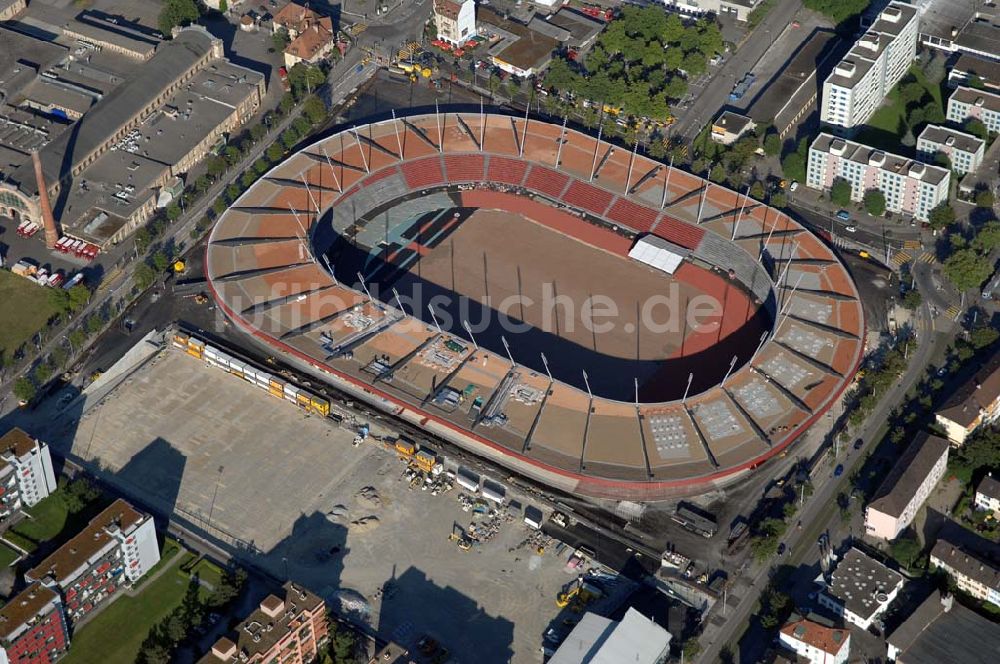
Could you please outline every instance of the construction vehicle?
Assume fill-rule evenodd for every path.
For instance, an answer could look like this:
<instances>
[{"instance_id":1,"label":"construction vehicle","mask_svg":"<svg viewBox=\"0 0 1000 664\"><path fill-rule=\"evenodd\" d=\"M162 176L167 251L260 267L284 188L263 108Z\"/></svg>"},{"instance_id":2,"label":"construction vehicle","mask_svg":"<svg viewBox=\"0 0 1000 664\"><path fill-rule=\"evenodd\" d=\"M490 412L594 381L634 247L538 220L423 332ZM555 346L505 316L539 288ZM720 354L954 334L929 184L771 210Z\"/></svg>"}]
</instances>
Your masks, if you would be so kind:
<instances>
[{"instance_id":1,"label":"construction vehicle","mask_svg":"<svg viewBox=\"0 0 1000 664\"><path fill-rule=\"evenodd\" d=\"M463 551L467 551L471 549L472 543L462 528L457 523L453 523L453 531L449 535L449 541L455 541L459 549Z\"/></svg>"},{"instance_id":2,"label":"construction vehicle","mask_svg":"<svg viewBox=\"0 0 1000 664\"><path fill-rule=\"evenodd\" d=\"M416 452L416 445L408 439L400 437L402 438L397 439L395 443L395 449L399 455L400 460L409 461Z\"/></svg>"},{"instance_id":3,"label":"construction vehicle","mask_svg":"<svg viewBox=\"0 0 1000 664\"><path fill-rule=\"evenodd\" d=\"M573 583L572 587L559 593L556 600L556 605L560 608L565 608L569 607L573 612L582 612L589 603L594 600L600 598L603 594L601 590L595 586L583 580L582 575Z\"/></svg>"}]
</instances>

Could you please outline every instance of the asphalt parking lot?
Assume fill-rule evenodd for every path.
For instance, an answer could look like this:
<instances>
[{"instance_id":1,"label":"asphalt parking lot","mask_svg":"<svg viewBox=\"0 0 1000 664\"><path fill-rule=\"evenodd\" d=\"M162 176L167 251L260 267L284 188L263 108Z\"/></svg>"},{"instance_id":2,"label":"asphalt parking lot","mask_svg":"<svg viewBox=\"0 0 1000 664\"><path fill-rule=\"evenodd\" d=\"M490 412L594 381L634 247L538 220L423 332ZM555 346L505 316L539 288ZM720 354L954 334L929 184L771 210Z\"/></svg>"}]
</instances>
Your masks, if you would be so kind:
<instances>
[{"instance_id":1,"label":"asphalt parking lot","mask_svg":"<svg viewBox=\"0 0 1000 664\"><path fill-rule=\"evenodd\" d=\"M112 484L159 512L172 513L207 533L230 550L276 575L298 580L377 628L382 636L410 645L428 633L450 650L456 661L476 661L489 651L489 661L536 662L541 636L559 613L554 601L558 592L576 576L564 570L569 549L557 555L552 545L540 556L534 546L520 546L531 532L518 517L500 521L495 536L465 552L448 538L454 529L467 529L474 517L457 499L462 487L440 494L410 488L404 464L377 442L353 446L354 431L314 416L305 416L294 406L171 348L158 354L76 422L72 407L49 435L55 451L84 461Z\"/></svg>"}]
</instances>

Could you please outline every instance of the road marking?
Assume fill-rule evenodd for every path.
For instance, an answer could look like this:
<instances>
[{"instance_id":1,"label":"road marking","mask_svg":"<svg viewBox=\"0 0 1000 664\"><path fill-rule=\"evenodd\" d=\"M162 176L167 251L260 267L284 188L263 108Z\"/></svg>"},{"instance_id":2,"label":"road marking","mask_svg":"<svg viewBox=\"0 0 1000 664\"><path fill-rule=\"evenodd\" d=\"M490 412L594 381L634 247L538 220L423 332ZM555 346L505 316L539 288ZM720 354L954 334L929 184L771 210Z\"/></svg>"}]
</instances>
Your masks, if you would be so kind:
<instances>
[{"instance_id":1,"label":"road marking","mask_svg":"<svg viewBox=\"0 0 1000 664\"><path fill-rule=\"evenodd\" d=\"M916 240L906 240L903 244L903 249L920 249L921 245L920 241Z\"/></svg>"},{"instance_id":2,"label":"road marking","mask_svg":"<svg viewBox=\"0 0 1000 664\"><path fill-rule=\"evenodd\" d=\"M952 305L946 312L946 316L951 319L956 321L961 311L958 305Z\"/></svg>"},{"instance_id":3,"label":"road marking","mask_svg":"<svg viewBox=\"0 0 1000 664\"><path fill-rule=\"evenodd\" d=\"M920 256L918 260L930 264L936 264L937 262L936 256L933 252L929 251L924 251Z\"/></svg>"},{"instance_id":4,"label":"road marking","mask_svg":"<svg viewBox=\"0 0 1000 664\"><path fill-rule=\"evenodd\" d=\"M892 263L897 266L901 266L909 261L913 258L905 251L901 251L894 254L891 259Z\"/></svg>"}]
</instances>

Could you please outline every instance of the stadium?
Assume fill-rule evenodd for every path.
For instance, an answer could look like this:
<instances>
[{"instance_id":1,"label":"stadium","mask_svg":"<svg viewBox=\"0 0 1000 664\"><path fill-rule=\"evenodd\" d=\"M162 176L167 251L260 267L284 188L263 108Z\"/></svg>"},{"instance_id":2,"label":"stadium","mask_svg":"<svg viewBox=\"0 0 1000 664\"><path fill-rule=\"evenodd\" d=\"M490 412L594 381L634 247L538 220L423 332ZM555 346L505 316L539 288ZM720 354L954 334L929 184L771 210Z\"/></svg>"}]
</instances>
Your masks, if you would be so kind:
<instances>
[{"instance_id":1,"label":"stadium","mask_svg":"<svg viewBox=\"0 0 1000 664\"><path fill-rule=\"evenodd\" d=\"M784 450L829 408L853 378L863 353L864 317L852 277L829 248L787 215L735 192L583 133L531 118L492 114L447 112L394 118L338 131L288 157L248 189L219 219L209 238L205 273L218 306L238 327L277 355L352 396L485 458L556 489L596 498L652 500L697 493L737 479Z\"/></svg>"}]
</instances>

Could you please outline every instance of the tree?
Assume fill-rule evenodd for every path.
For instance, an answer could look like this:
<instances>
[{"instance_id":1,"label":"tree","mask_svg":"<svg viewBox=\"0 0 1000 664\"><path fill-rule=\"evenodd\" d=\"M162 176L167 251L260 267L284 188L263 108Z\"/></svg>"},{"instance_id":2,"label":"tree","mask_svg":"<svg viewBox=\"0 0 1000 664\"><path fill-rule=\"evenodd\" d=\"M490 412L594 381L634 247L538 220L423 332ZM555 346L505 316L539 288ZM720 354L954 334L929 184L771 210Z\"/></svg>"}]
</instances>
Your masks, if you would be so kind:
<instances>
[{"instance_id":1,"label":"tree","mask_svg":"<svg viewBox=\"0 0 1000 664\"><path fill-rule=\"evenodd\" d=\"M954 223L956 216L953 208L946 202L942 202L930 211L928 217L928 221L931 227L936 230L941 230Z\"/></svg>"},{"instance_id":2,"label":"tree","mask_svg":"<svg viewBox=\"0 0 1000 664\"><path fill-rule=\"evenodd\" d=\"M886 207L886 200L884 194L878 189L871 189L864 193L863 202L866 211L871 215L877 217L885 213Z\"/></svg>"},{"instance_id":3,"label":"tree","mask_svg":"<svg viewBox=\"0 0 1000 664\"><path fill-rule=\"evenodd\" d=\"M245 189L248 188L256 181L257 177L256 173L252 170L248 170L242 174L240 179L240 183Z\"/></svg>"},{"instance_id":4,"label":"tree","mask_svg":"<svg viewBox=\"0 0 1000 664\"><path fill-rule=\"evenodd\" d=\"M303 112L308 119L310 123L314 125L319 123L326 119L327 113L327 109L325 105L316 95L311 95L304 100L302 107Z\"/></svg>"},{"instance_id":5,"label":"tree","mask_svg":"<svg viewBox=\"0 0 1000 664\"><path fill-rule=\"evenodd\" d=\"M905 568L909 568L915 562L921 551L921 547L918 541L910 535L902 535L891 543L890 548L892 557Z\"/></svg>"},{"instance_id":6,"label":"tree","mask_svg":"<svg viewBox=\"0 0 1000 664\"><path fill-rule=\"evenodd\" d=\"M717 163L711 169L709 174L709 178L712 182L721 183L725 181L726 177L726 173L725 169L721 164Z\"/></svg>"},{"instance_id":7,"label":"tree","mask_svg":"<svg viewBox=\"0 0 1000 664\"><path fill-rule=\"evenodd\" d=\"M751 186L749 194L753 198L760 201L764 200L765 194L765 190L763 184L759 181L755 181Z\"/></svg>"},{"instance_id":8,"label":"tree","mask_svg":"<svg viewBox=\"0 0 1000 664\"><path fill-rule=\"evenodd\" d=\"M208 175L214 179L219 178L228 169L229 165L225 159L218 155L212 155L206 159L206 170Z\"/></svg>"},{"instance_id":9,"label":"tree","mask_svg":"<svg viewBox=\"0 0 1000 664\"><path fill-rule=\"evenodd\" d=\"M836 178L833 182L830 189L830 199L836 206L845 207L849 205L851 201L852 187L850 182L843 178Z\"/></svg>"},{"instance_id":10,"label":"tree","mask_svg":"<svg viewBox=\"0 0 1000 664\"><path fill-rule=\"evenodd\" d=\"M800 150L796 150L785 155L781 161L782 171L787 179L794 180L801 182L806 180L806 161L805 157ZM805 149L808 150L808 145Z\"/></svg>"},{"instance_id":11,"label":"tree","mask_svg":"<svg viewBox=\"0 0 1000 664\"><path fill-rule=\"evenodd\" d=\"M922 302L922 296L918 290L912 288L906 292L901 301L902 306L907 309L912 311L918 309Z\"/></svg>"},{"instance_id":12,"label":"tree","mask_svg":"<svg viewBox=\"0 0 1000 664\"><path fill-rule=\"evenodd\" d=\"M285 148L278 142L273 143L266 149L265 153L268 160L273 163L277 162L282 159L285 153Z\"/></svg>"},{"instance_id":13,"label":"tree","mask_svg":"<svg viewBox=\"0 0 1000 664\"><path fill-rule=\"evenodd\" d=\"M869 4L870 0L804 0L804 5L808 8L824 14L830 17L834 23L840 24L857 15L866 9Z\"/></svg>"},{"instance_id":14,"label":"tree","mask_svg":"<svg viewBox=\"0 0 1000 664\"><path fill-rule=\"evenodd\" d=\"M224 13L228 11L228 5L226 0L219 0L219 12Z\"/></svg>"},{"instance_id":15,"label":"tree","mask_svg":"<svg viewBox=\"0 0 1000 664\"><path fill-rule=\"evenodd\" d=\"M306 118L302 116L298 116L292 123L292 126L300 137L304 137L308 135L312 128L312 123Z\"/></svg>"},{"instance_id":16,"label":"tree","mask_svg":"<svg viewBox=\"0 0 1000 664\"><path fill-rule=\"evenodd\" d=\"M285 28L280 28L272 34L272 40L273 48L277 51L283 51L290 44L291 40L290 36Z\"/></svg>"},{"instance_id":17,"label":"tree","mask_svg":"<svg viewBox=\"0 0 1000 664\"><path fill-rule=\"evenodd\" d=\"M194 0L165 0L158 18L158 25L160 32L164 35L170 35L174 27L187 25L197 21L200 16L200 11L198 3Z\"/></svg>"},{"instance_id":18,"label":"tree","mask_svg":"<svg viewBox=\"0 0 1000 664\"><path fill-rule=\"evenodd\" d=\"M969 341L973 348L977 350L981 350L990 346L1000 338L1000 331L988 326L981 326L971 330Z\"/></svg>"},{"instance_id":19,"label":"tree","mask_svg":"<svg viewBox=\"0 0 1000 664\"><path fill-rule=\"evenodd\" d=\"M13 387L13 392L16 398L23 402L30 402L35 398L37 391L34 383L26 376L19 376L16 380Z\"/></svg>"},{"instance_id":20,"label":"tree","mask_svg":"<svg viewBox=\"0 0 1000 664\"><path fill-rule=\"evenodd\" d=\"M977 118L970 117L963 123L962 127L963 131L974 135L984 141L988 142L989 136L989 132L984 123Z\"/></svg>"},{"instance_id":21,"label":"tree","mask_svg":"<svg viewBox=\"0 0 1000 664\"><path fill-rule=\"evenodd\" d=\"M253 163L252 167L253 171L258 175L263 175L271 167L265 158L259 158Z\"/></svg>"},{"instance_id":22,"label":"tree","mask_svg":"<svg viewBox=\"0 0 1000 664\"><path fill-rule=\"evenodd\" d=\"M769 203L772 207L780 209L786 207L787 203L787 195L783 192L776 192L769 198Z\"/></svg>"},{"instance_id":23,"label":"tree","mask_svg":"<svg viewBox=\"0 0 1000 664\"><path fill-rule=\"evenodd\" d=\"M172 222L177 220L182 215L182 211L180 207L177 203L172 202L166 209L166 215L168 219Z\"/></svg>"},{"instance_id":24,"label":"tree","mask_svg":"<svg viewBox=\"0 0 1000 664\"><path fill-rule=\"evenodd\" d=\"M898 90L899 94L899 99L907 106L922 99L926 91L924 87L914 79L907 82L901 83Z\"/></svg>"},{"instance_id":25,"label":"tree","mask_svg":"<svg viewBox=\"0 0 1000 664\"><path fill-rule=\"evenodd\" d=\"M994 194L988 189L982 189L975 194L975 203L978 208L992 208L994 204Z\"/></svg>"},{"instance_id":26,"label":"tree","mask_svg":"<svg viewBox=\"0 0 1000 664\"><path fill-rule=\"evenodd\" d=\"M294 107L296 103L294 95L290 92L286 92L282 97L279 103L279 109L282 115L287 115Z\"/></svg>"},{"instance_id":27,"label":"tree","mask_svg":"<svg viewBox=\"0 0 1000 664\"><path fill-rule=\"evenodd\" d=\"M690 661L695 659L701 651L701 647L700 643L696 637L692 637L683 642L682 651L685 658Z\"/></svg>"},{"instance_id":28,"label":"tree","mask_svg":"<svg viewBox=\"0 0 1000 664\"><path fill-rule=\"evenodd\" d=\"M280 134L280 138L281 144L288 149L292 149L299 140L299 136L294 127L290 127Z\"/></svg>"},{"instance_id":29,"label":"tree","mask_svg":"<svg viewBox=\"0 0 1000 664\"><path fill-rule=\"evenodd\" d=\"M250 129L250 134L251 140L255 143L259 142L267 133L267 127L262 124L254 124Z\"/></svg>"},{"instance_id":30,"label":"tree","mask_svg":"<svg viewBox=\"0 0 1000 664\"><path fill-rule=\"evenodd\" d=\"M156 275L152 267L145 263L141 263L135 267L134 277L135 281L140 290L144 290L151 286L156 279Z\"/></svg>"},{"instance_id":31,"label":"tree","mask_svg":"<svg viewBox=\"0 0 1000 664\"><path fill-rule=\"evenodd\" d=\"M988 254L1000 245L1000 221L993 220L984 224L980 227L971 243L972 248L983 254Z\"/></svg>"},{"instance_id":32,"label":"tree","mask_svg":"<svg viewBox=\"0 0 1000 664\"><path fill-rule=\"evenodd\" d=\"M305 94L311 94L314 90L325 82L326 76L322 69L316 66L310 65L300 62L288 70L288 82L292 93L296 99L300 98Z\"/></svg>"},{"instance_id":33,"label":"tree","mask_svg":"<svg viewBox=\"0 0 1000 664\"><path fill-rule=\"evenodd\" d=\"M239 163L242 157L242 151L235 145L230 144L225 147L223 151L224 161L230 166L234 166Z\"/></svg>"},{"instance_id":34,"label":"tree","mask_svg":"<svg viewBox=\"0 0 1000 664\"><path fill-rule=\"evenodd\" d=\"M764 136L763 147L764 152L769 156L777 156L781 150L781 140L776 132L769 132Z\"/></svg>"},{"instance_id":35,"label":"tree","mask_svg":"<svg viewBox=\"0 0 1000 664\"><path fill-rule=\"evenodd\" d=\"M944 274L953 284L960 291L978 287L992 274L992 264L987 256L982 255L970 248L958 249L948 257L944 264Z\"/></svg>"}]
</instances>

